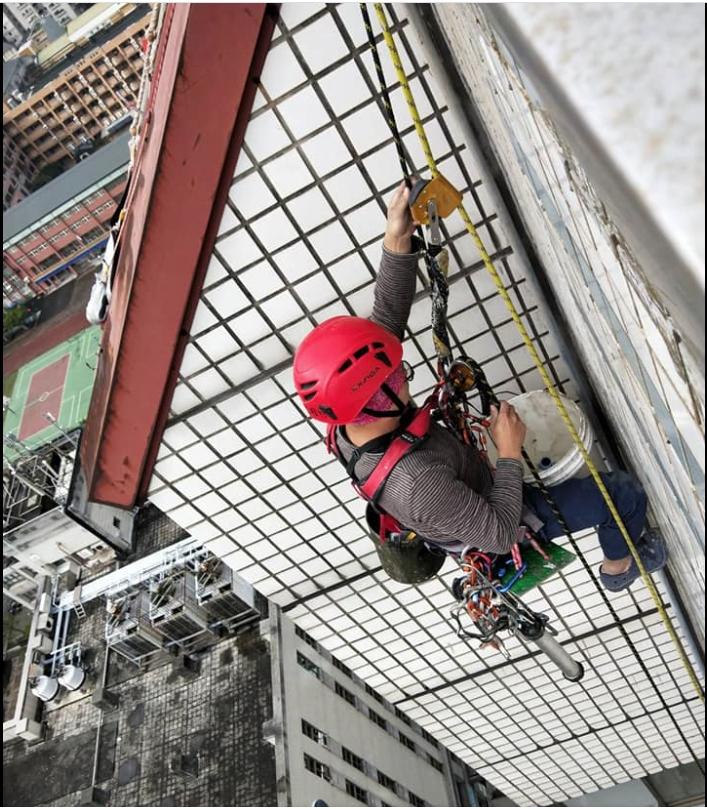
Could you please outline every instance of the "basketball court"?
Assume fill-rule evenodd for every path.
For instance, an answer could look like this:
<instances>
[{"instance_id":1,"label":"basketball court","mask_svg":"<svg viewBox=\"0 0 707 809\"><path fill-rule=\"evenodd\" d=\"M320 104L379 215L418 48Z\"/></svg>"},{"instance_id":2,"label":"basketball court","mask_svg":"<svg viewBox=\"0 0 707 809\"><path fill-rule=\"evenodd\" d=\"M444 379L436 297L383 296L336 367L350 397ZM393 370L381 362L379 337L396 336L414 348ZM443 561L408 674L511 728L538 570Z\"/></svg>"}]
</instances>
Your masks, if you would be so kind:
<instances>
[{"instance_id":1,"label":"basketball court","mask_svg":"<svg viewBox=\"0 0 707 809\"><path fill-rule=\"evenodd\" d=\"M82 331L25 364L11 377L3 380L4 395L7 399L3 422L3 436L12 435L30 449L35 449L82 424L87 414L94 380L101 329L95 325ZM4 445L4 457L10 461L17 453L10 447Z\"/></svg>"}]
</instances>

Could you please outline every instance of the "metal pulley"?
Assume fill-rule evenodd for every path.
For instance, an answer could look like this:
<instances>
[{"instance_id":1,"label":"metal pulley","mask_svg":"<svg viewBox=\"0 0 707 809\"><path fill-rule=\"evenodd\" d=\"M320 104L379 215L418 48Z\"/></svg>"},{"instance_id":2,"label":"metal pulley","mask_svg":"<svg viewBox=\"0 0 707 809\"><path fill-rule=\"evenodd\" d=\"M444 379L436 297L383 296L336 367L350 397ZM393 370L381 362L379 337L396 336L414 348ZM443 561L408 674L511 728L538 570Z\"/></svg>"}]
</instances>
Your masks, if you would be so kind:
<instances>
[{"instance_id":1,"label":"metal pulley","mask_svg":"<svg viewBox=\"0 0 707 809\"><path fill-rule=\"evenodd\" d=\"M471 364L464 359L457 359L451 363L448 373L448 379L455 391L462 393L466 393L472 390L475 386L477 381L477 377L474 369Z\"/></svg>"},{"instance_id":2,"label":"metal pulley","mask_svg":"<svg viewBox=\"0 0 707 809\"><path fill-rule=\"evenodd\" d=\"M462 201L462 195L453 185L440 174L428 180L422 179L416 181L410 190L409 204L414 221L420 225L431 225L433 217L444 219L452 213Z\"/></svg>"}]
</instances>

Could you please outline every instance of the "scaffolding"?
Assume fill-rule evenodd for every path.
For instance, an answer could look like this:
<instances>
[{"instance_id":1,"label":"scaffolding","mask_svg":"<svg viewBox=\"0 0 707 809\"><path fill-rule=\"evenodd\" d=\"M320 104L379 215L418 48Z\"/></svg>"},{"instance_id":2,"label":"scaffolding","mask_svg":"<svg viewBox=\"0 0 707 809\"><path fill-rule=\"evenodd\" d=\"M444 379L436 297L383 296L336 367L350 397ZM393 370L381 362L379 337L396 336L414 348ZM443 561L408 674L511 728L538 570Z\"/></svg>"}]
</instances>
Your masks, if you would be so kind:
<instances>
[{"instance_id":1,"label":"scaffolding","mask_svg":"<svg viewBox=\"0 0 707 809\"><path fill-rule=\"evenodd\" d=\"M4 448L3 459L3 530L9 531L57 505L64 506L68 499L77 448L77 435L62 432L56 439L38 448L31 448L12 433L3 437ZM55 420L50 414L46 414L47 421L57 426Z\"/></svg>"}]
</instances>

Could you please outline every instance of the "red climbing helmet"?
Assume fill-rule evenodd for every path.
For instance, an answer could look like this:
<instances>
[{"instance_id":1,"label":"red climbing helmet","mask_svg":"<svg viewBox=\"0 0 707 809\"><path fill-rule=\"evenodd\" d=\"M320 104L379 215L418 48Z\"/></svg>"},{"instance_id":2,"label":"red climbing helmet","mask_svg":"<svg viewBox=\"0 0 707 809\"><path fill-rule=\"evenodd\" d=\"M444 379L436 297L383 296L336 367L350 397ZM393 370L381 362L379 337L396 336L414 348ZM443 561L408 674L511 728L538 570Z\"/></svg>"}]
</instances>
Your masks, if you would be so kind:
<instances>
[{"instance_id":1,"label":"red climbing helmet","mask_svg":"<svg viewBox=\"0 0 707 809\"><path fill-rule=\"evenodd\" d=\"M331 424L346 424L356 419L366 404L402 361L402 344L396 336L381 326L365 318L349 316L338 316L326 320L306 336L296 351L293 368L294 381L297 392L311 418Z\"/></svg>"}]
</instances>

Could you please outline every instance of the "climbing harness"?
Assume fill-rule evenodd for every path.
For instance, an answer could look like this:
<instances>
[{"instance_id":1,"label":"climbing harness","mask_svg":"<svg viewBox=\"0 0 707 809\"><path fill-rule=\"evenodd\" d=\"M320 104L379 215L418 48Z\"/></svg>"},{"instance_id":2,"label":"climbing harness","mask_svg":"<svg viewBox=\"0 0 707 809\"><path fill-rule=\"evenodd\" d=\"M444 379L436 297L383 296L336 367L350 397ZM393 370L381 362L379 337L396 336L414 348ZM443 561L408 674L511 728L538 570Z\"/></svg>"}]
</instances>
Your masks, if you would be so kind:
<instances>
[{"instance_id":1,"label":"climbing harness","mask_svg":"<svg viewBox=\"0 0 707 809\"><path fill-rule=\"evenodd\" d=\"M665 606L608 491L557 390L485 246L464 205L461 201L457 209L501 298L504 302L538 371L564 422L627 545L664 625L669 634L697 694L704 702L704 692L690 660L666 611ZM600 594L609 613L618 624L620 633L654 688L665 709L669 707L610 601L574 540L568 525L528 456L524 453L524 459L533 476L535 482L546 499L566 536ZM374 5L391 61L404 96L428 166L433 178L440 175L389 26L386 13L382 3ZM406 161L401 139L394 120L373 33L365 4L360 4L381 88L382 100L404 173L406 175ZM432 294L434 300L434 288L431 277Z\"/></svg>"},{"instance_id":2,"label":"climbing harness","mask_svg":"<svg viewBox=\"0 0 707 809\"><path fill-rule=\"evenodd\" d=\"M403 458L426 441L431 419L431 411L434 399L430 397L424 405L416 411L412 411L403 418L401 427L389 436L374 440L356 449L347 463L341 455L336 440L336 425L330 425L327 432L327 450L338 458L345 467L357 493L367 501L366 519L375 541L375 545L382 567L391 578L404 584L419 584L432 578L442 566L446 557L444 553L430 546L413 531L408 530L401 526L396 519L382 509L378 502L386 482L394 468ZM364 453L384 449L383 456L366 480L358 480L355 475L355 464Z\"/></svg>"}]
</instances>

